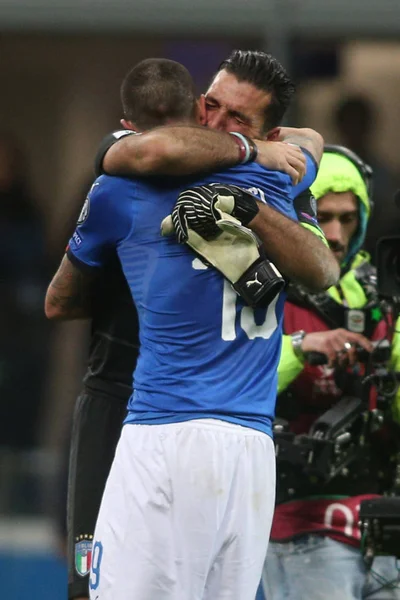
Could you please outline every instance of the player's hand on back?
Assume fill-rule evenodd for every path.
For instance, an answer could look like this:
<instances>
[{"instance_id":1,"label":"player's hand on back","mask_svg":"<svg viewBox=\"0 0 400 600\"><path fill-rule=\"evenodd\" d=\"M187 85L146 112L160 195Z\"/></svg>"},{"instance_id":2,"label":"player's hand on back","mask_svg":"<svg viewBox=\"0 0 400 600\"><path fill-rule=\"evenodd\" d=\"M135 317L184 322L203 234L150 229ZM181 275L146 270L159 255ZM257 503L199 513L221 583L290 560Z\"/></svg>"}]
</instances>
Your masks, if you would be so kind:
<instances>
[{"instance_id":1,"label":"player's hand on back","mask_svg":"<svg viewBox=\"0 0 400 600\"><path fill-rule=\"evenodd\" d=\"M232 285L235 290L250 307L268 306L283 288L285 283L277 268L261 253L258 239L247 226L259 212L257 199L249 193L234 185L210 184L190 188L181 193L171 215L164 219L161 226L161 231L164 236L175 232L180 243L186 243L207 265L215 267Z\"/></svg>"},{"instance_id":2,"label":"player's hand on back","mask_svg":"<svg viewBox=\"0 0 400 600\"><path fill-rule=\"evenodd\" d=\"M167 235L175 233L179 243L185 243L188 239L188 227L193 230L205 240L214 239L222 232L215 222L220 218L215 209L216 194L214 189L209 185L203 186L196 186L181 192L171 214L162 222L161 231L163 235Z\"/></svg>"},{"instance_id":3,"label":"player's hand on back","mask_svg":"<svg viewBox=\"0 0 400 600\"><path fill-rule=\"evenodd\" d=\"M219 223L229 216L233 217L240 225L247 226L259 211L257 200L252 194L234 185L214 184L196 186L181 192L171 214L162 222L161 231L163 235L176 234L179 243L187 243L188 235L188 227L206 240L216 239L222 230Z\"/></svg>"},{"instance_id":4,"label":"player's hand on back","mask_svg":"<svg viewBox=\"0 0 400 600\"><path fill-rule=\"evenodd\" d=\"M304 154L298 146L278 141L263 141L257 140L258 155L256 161L268 169L282 171L288 174L292 178L293 185L297 185L304 177L306 170L306 159Z\"/></svg>"}]
</instances>

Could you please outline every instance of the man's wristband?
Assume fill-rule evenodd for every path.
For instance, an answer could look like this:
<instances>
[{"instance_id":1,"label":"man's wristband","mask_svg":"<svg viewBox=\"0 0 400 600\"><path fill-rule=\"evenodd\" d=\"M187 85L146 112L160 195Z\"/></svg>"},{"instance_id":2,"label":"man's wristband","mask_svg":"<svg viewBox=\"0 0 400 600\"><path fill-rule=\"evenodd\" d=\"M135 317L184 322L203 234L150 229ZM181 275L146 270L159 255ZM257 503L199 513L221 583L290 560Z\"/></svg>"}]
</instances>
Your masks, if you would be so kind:
<instances>
[{"instance_id":1,"label":"man's wristband","mask_svg":"<svg viewBox=\"0 0 400 600\"><path fill-rule=\"evenodd\" d=\"M240 133L236 132L229 132L233 137L239 148L239 164L244 164L255 161L258 154L258 150L256 145L254 141L250 138Z\"/></svg>"},{"instance_id":2,"label":"man's wristband","mask_svg":"<svg viewBox=\"0 0 400 600\"><path fill-rule=\"evenodd\" d=\"M292 347L295 355L300 361L304 361L305 358L304 353L302 349L302 343L306 334L307 333L303 330L299 330L291 334L291 337Z\"/></svg>"}]
</instances>

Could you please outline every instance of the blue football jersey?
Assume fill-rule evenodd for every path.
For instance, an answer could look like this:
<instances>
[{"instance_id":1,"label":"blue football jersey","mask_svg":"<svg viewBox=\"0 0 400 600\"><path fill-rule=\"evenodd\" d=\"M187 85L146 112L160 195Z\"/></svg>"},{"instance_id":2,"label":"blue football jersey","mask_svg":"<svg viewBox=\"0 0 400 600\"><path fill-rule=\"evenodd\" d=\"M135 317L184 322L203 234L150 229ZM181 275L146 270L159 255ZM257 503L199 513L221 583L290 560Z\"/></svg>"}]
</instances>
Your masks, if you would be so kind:
<instances>
[{"instance_id":1,"label":"blue football jersey","mask_svg":"<svg viewBox=\"0 0 400 600\"><path fill-rule=\"evenodd\" d=\"M93 184L84 214L70 241L68 253L70 259L85 267L102 268L117 252L139 315L140 351L134 378L134 391L128 405L127 423L167 423L207 417L217 418L257 429L271 434L271 425L274 414L277 385L277 367L280 356L284 294L280 294L267 309L252 309L244 304L219 272L205 266L187 246L178 244L174 236L163 238L160 233L160 222L171 212L180 192L188 186L188 180L181 187L172 186L170 180L156 181L111 177L103 175ZM231 183L252 190L259 198L292 218L296 218L291 197L292 189L289 177L281 173L268 171L255 163L234 168L211 176L196 184L216 182Z\"/></svg>"}]
</instances>

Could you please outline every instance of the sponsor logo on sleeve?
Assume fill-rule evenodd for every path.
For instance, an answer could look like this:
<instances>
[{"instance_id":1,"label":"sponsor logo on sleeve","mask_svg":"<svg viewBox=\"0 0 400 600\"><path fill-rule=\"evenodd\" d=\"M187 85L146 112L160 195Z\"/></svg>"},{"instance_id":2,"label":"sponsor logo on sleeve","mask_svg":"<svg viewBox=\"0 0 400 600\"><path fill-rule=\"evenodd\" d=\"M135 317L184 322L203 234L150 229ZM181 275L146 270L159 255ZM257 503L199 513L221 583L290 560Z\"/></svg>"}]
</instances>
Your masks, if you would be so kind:
<instances>
[{"instance_id":1,"label":"sponsor logo on sleeve","mask_svg":"<svg viewBox=\"0 0 400 600\"><path fill-rule=\"evenodd\" d=\"M316 218L317 212L317 203L316 199L312 194L310 197L310 203L311 209L313 212L313 216L315 216Z\"/></svg>"},{"instance_id":2,"label":"sponsor logo on sleeve","mask_svg":"<svg viewBox=\"0 0 400 600\"><path fill-rule=\"evenodd\" d=\"M90 196L93 191L96 187L100 185L99 181L94 183L93 183L89 191L81 210L80 214L78 218L77 225L78 226L82 225L87 219L89 215L90 207Z\"/></svg>"},{"instance_id":3,"label":"sponsor logo on sleeve","mask_svg":"<svg viewBox=\"0 0 400 600\"><path fill-rule=\"evenodd\" d=\"M88 216L90 207L90 203L89 194L86 198L78 218L77 224L78 226L83 224L86 220ZM94 187L90 188L93 189L93 188Z\"/></svg>"},{"instance_id":4,"label":"sponsor logo on sleeve","mask_svg":"<svg viewBox=\"0 0 400 600\"><path fill-rule=\"evenodd\" d=\"M317 219L313 216L306 213L302 211L300 214L305 220L310 222L319 227Z\"/></svg>"},{"instance_id":5,"label":"sponsor logo on sleeve","mask_svg":"<svg viewBox=\"0 0 400 600\"><path fill-rule=\"evenodd\" d=\"M72 238L78 248L80 246L82 242L82 238L81 237L77 231L75 231L72 236Z\"/></svg>"}]
</instances>

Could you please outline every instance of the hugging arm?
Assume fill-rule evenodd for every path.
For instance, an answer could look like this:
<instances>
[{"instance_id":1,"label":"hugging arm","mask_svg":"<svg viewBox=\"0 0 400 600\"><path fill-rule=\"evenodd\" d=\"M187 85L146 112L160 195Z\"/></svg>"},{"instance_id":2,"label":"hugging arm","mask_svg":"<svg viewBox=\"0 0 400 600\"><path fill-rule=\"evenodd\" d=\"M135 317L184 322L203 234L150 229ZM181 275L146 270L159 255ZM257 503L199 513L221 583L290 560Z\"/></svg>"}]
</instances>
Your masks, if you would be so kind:
<instances>
[{"instance_id":1,"label":"hugging arm","mask_svg":"<svg viewBox=\"0 0 400 600\"><path fill-rule=\"evenodd\" d=\"M85 202L85 216L79 219L77 227L69 242L68 247L59 267L48 288L45 300L45 313L48 318L54 320L67 320L87 318L91 316L91 306L93 295L93 284L105 265L116 256L117 243L125 237L130 230L131 224L130 199L125 192L125 182L116 178L103 178L94 182ZM115 202L115 197L119 198L121 202Z\"/></svg>"},{"instance_id":2,"label":"hugging arm","mask_svg":"<svg viewBox=\"0 0 400 600\"><path fill-rule=\"evenodd\" d=\"M220 224L226 214L234 218L240 227L249 228L258 236L269 260L288 278L313 291L323 291L337 282L339 275L339 265L323 240L312 231L279 212L267 204L261 203L250 193L234 185L211 184L187 189L181 193L170 217L164 220L164 233L176 232L179 242L187 242L188 236L186 229L190 229L200 235L204 241L209 240L212 245L220 241L219 232L222 228ZM232 261L230 251L227 258Z\"/></svg>"},{"instance_id":3,"label":"hugging arm","mask_svg":"<svg viewBox=\"0 0 400 600\"><path fill-rule=\"evenodd\" d=\"M159 175L178 176L193 175L208 172L214 172L238 165L241 161L240 145L236 136L203 127L202 126L178 126L160 127L142 134L137 134L127 130L113 133L104 139L96 156L95 167L97 175L104 173L112 175L132 176L137 175L144 176ZM279 170L287 173L295 183L299 182L305 174L305 159L300 149L285 143L268 141L257 141L258 154L256 161L263 166L272 170Z\"/></svg>"},{"instance_id":4,"label":"hugging arm","mask_svg":"<svg viewBox=\"0 0 400 600\"><path fill-rule=\"evenodd\" d=\"M265 204L259 203L259 211L248 226L261 240L267 254L270 259L286 277L314 292L323 291L336 283L340 273L339 266L331 251L315 233L307 229Z\"/></svg>"},{"instance_id":5,"label":"hugging arm","mask_svg":"<svg viewBox=\"0 0 400 600\"><path fill-rule=\"evenodd\" d=\"M47 318L53 320L66 320L90 318L91 296L92 283L95 276L76 267L70 260L67 255L65 255L47 290L45 301L45 313Z\"/></svg>"}]
</instances>

